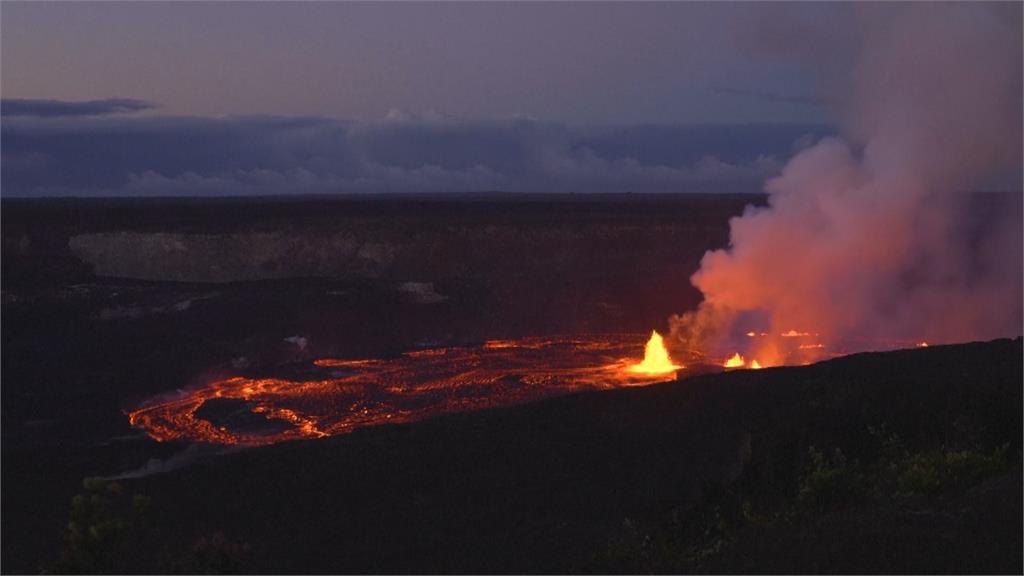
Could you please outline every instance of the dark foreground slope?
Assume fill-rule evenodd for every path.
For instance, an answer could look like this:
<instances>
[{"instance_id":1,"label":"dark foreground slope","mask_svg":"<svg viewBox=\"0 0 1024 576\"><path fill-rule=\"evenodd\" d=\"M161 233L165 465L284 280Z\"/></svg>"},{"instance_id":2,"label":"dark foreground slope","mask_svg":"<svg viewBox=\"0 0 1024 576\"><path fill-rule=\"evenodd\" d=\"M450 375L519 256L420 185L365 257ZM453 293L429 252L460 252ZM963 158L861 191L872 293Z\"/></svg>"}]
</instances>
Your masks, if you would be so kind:
<instances>
[{"instance_id":1,"label":"dark foreground slope","mask_svg":"<svg viewBox=\"0 0 1024 576\"><path fill-rule=\"evenodd\" d=\"M156 569L204 535L223 534L226 542L245 542L248 547L223 545L236 568L269 572L499 572L610 571L1021 572L1021 339L885 353L861 354L811 366L709 375L651 387L574 395L514 408L451 416L407 426L377 428L327 440L292 443L216 457L170 473L122 482L124 489L151 497L147 532L123 568Z\"/></svg>"}]
</instances>

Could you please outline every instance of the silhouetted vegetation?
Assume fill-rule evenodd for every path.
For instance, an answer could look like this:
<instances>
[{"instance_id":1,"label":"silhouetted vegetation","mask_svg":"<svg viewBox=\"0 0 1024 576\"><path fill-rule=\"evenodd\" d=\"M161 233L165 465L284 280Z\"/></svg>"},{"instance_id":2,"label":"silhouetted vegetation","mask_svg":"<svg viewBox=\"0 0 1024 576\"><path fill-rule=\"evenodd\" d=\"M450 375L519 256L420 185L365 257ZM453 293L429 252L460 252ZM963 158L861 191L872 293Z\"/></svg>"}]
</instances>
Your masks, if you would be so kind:
<instances>
[{"instance_id":1,"label":"silhouetted vegetation","mask_svg":"<svg viewBox=\"0 0 1024 576\"><path fill-rule=\"evenodd\" d=\"M988 476L1007 468L1007 446L1005 445L986 453L969 450L957 450L953 451L939 450L927 453L913 455L899 463L899 474L897 478L897 485L900 492L909 494L918 493L932 495L951 489L960 489L971 486Z\"/></svg>"},{"instance_id":2,"label":"silhouetted vegetation","mask_svg":"<svg viewBox=\"0 0 1024 576\"><path fill-rule=\"evenodd\" d=\"M242 540L229 538L219 531L199 538L185 552L173 552L163 543L159 554L152 554L155 541L159 540L160 530L148 522L148 510L151 504L151 498L138 494L129 497L119 483L100 478L89 477L83 480L83 492L73 497L63 547L58 558L44 572L62 574L142 573L223 574L246 573L250 546Z\"/></svg>"},{"instance_id":3,"label":"silhouetted vegetation","mask_svg":"<svg viewBox=\"0 0 1024 576\"><path fill-rule=\"evenodd\" d=\"M170 563L168 572L183 574L230 574L245 573L247 560L250 549L248 544L238 539L232 540L228 538L221 532L216 532L211 535L200 537L182 557Z\"/></svg>"},{"instance_id":4,"label":"silhouetted vegetation","mask_svg":"<svg viewBox=\"0 0 1024 576\"><path fill-rule=\"evenodd\" d=\"M867 480L861 471L857 462L848 462L841 449L835 448L828 457L812 445L808 450L811 465L802 477L798 491L796 505L798 509L810 512L820 512L850 505L862 500L865 496Z\"/></svg>"},{"instance_id":5,"label":"silhouetted vegetation","mask_svg":"<svg viewBox=\"0 0 1024 576\"><path fill-rule=\"evenodd\" d=\"M118 483L96 478L86 478L83 482L83 492L73 497L63 548L58 559L50 569L55 573L73 573L78 574L131 572L132 568L127 561L129 549L136 543L143 526L150 501L144 496L136 494L128 498Z\"/></svg>"},{"instance_id":6,"label":"silhouetted vegetation","mask_svg":"<svg viewBox=\"0 0 1024 576\"><path fill-rule=\"evenodd\" d=\"M777 485L759 469L755 459L736 480L728 485L710 484L705 487L700 501L687 510L673 509L664 515L644 521L627 518L617 532L610 537L606 548L595 555L592 565L581 567L583 571L641 573L704 571L730 563L720 555L738 553L733 545L744 533L799 532L815 525L830 514L882 507L899 509L904 500L925 498L924 509L936 504L934 500L975 487L988 478L1020 467L1020 455L1011 458L1008 443L989 449L982 447L949 449L942 446L914 452L905 447L898 434L887 432L885 426L868 428L870 436L877 445L863 448L876 457L868 463L848 459L840 447L825 452L811 445L807 450L804 467L795 486L790 489ZM776 497L780 493L787 495L780 503ZM778 459L779 455L768 455L769 459Z\"/></svg>"}]
</instances>

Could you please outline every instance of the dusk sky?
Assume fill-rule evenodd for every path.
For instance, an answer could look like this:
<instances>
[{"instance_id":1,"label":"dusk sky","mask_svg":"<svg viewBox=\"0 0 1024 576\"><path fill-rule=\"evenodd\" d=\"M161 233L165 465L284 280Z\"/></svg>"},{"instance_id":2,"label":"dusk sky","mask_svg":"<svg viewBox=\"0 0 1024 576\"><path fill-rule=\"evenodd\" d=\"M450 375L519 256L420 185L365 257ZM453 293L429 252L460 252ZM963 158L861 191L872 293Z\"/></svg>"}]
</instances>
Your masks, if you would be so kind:
<instances>
[{"instance_id":1,"label":"dusk sky","mask_svg":"<svg viewBox=\"0 0 1024 576\"><path fill-rule=\"evenodd\" d=\"M859 40L857 23L863 7L825 4L591 3L26 3L2 3L2 75L5 194L175 194L465 190L644 191L754 190L798 149L833 131L836 121L828 105L831 75L841 77Z\"/></svg>"},{"instance_id":2,"label":"dusk sky","mask_svg":"<svg viewBox=\"0 0 1024 576\"><path fill-rule=\"evenodd\" d=\"M814 88L793 59L754 54L740 36L752 34L759 18L768 16L794 20L820 19L832 12L813 5L766 9L739 4L633 4L301 3L4 3L3 14L4 97L79 100L127 97L159 103L161 113L202 115L241 114L311 115L355 119L382 118L393 108L415 114L433 113L473 120L528 116L547 121L593 123L803 121L823 119L818 109L805 103L755 97L756 93L808 96Z\"/></svg>"}]
</instances>

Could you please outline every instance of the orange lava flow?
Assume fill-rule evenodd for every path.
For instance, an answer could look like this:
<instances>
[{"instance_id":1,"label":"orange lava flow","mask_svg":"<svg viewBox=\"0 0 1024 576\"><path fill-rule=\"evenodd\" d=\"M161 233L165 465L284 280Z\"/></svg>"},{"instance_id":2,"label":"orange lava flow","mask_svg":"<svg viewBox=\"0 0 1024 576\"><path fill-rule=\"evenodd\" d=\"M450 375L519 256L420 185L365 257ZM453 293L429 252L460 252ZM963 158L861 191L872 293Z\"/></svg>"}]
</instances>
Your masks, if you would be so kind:
<instances>
[{"instance_id":1,"label":"orange lava flow","mask_svg":"<svg viewBox=\"0 0 1024 576\"><path fill-rule=\"evenodd\" d=\"M409 352L396 358L373 360L318 359L299 377L258 378L238 376L210 382L194 389L155 398L127 414L131 423L158 441L179 440L225 444L263 445L289 440L344 434L362 426L412 421L441 414L516 404L549 396L588 389L606 389L650 384L672 379L675 371L682 369L671 362L657 333L648 344L644 362L635 363L644 343L643 336L634 334L488 341L483 346L439 348Z\"/></svg>"}]
</instances>

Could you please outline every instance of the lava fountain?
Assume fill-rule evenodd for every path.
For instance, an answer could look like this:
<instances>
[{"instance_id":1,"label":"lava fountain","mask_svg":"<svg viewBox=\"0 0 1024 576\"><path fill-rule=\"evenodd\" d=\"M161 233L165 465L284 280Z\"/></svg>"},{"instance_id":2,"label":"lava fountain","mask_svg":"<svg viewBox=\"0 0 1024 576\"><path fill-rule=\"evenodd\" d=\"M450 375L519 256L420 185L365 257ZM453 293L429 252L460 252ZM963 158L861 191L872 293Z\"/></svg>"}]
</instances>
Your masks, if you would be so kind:
<instances>
[{"instance_id":1,"label":"lava fountain","mask_svg":"<svg viewBox=\"0 0 1024 576\"><path fill-rule=\"evenodd\" d=\"M652 331L651 337L646 344L645 349L645 355L643 361L637 364L630 366L629 370L634 373L657 375L661 375L675 372L684 366L674 364L670 358L662 337L657 331Z\"/></svg>"},{"instance_id":2,"label":"lava fountain","mask_svg":"<svg viewBox=\"0 0 1024 576\"><path fill-rule=\"evenodd\" d=\"M745 361L742 355L737 352L725 362L723 366L726 368L737 368L745 366Z\"/></svg>"}]
</instances>

